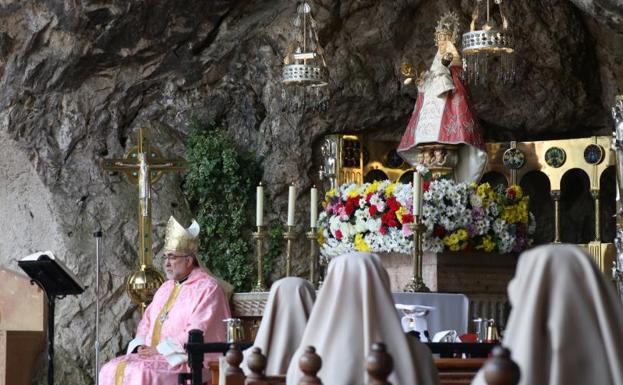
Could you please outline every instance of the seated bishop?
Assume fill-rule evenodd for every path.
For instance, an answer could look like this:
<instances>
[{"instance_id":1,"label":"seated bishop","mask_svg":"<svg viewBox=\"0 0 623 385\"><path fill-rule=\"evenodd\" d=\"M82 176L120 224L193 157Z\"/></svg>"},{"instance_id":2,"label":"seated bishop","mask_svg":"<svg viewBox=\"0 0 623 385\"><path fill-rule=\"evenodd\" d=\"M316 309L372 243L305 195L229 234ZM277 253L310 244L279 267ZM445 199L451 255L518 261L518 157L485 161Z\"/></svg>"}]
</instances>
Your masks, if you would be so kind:
<instances>
[{"instance_id":1,"label":"seated bishop","mask_svg":"<svg viewBox=\"0 0 623 385\"><path fill-rule=\"evenodd\" d=\"M187 359L183 346L188 338L188 332L193 329L203 330L205 342L225 342L226 334L226 327L222 320L231 316L226 293L231 287L215 278L199 261L197 257L199 226L195 220L187 230L171 217L167 224L164 251L164 261L163 266L167 280L156 292L152 302L147 308L138 326L136 336L129 344L126 355L113 359L102 367L99 377L99 385L154 385L177 384L178 372L188 372ZM206 354L204 364L207 379L207 361L216 359L212 354Z\"/></svg>"}]
</instances>

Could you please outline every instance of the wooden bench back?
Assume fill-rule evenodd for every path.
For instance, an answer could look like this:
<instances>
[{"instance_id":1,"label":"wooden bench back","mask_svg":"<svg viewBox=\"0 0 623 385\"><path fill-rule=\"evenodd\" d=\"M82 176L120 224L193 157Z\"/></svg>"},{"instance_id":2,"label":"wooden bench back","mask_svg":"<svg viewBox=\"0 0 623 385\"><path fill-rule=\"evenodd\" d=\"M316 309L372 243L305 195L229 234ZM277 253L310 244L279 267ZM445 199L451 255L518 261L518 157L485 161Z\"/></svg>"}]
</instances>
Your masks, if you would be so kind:
<instances>
[{"instance_id":1,"label":"wooden bench back","mask_svg":"<svg viewBox=\"0 0 623 385\"><path fill-rule=\"evenodd\" d=\"M440 372L441 384L468 384L483 363L484 376L488 385L517 385L520 378L519 368L515 362L510 359L510 350L498 346L493 349L491 358L486 360L480 359L465 360L459 359L446 359L437 361L437 366ZM247 364L251 373L246 378L240 367L242 360L242 354L235 345L231 345L226 355L227 367L225 375L225 385L280 385L285 384L285 376L264 376L267 360L259 348L254 347L250 355L247 359ZM393 359L383 343L376 343L372 345L371 352L366 359L365 367L369 377L368 385L391 385L388 379L393 370ZM317 355L314 348L309 346L299 360L299 367L304 374L298 385L322 385L322 381L316 376L322 365L321 358Z\"/></svg>"}]
</instances>

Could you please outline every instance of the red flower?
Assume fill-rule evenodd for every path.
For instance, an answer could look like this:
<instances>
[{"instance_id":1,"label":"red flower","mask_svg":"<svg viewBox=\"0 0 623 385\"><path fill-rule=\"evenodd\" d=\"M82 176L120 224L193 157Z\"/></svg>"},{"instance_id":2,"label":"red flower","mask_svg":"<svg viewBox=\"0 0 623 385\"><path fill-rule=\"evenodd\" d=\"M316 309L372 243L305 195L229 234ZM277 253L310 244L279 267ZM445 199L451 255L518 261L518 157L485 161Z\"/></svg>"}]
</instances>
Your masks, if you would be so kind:
<instances>
[{"instance_id":1,"label":"red flower","mask_svg":"<svg viewBox=\"0 0 623 385\"><path fill-rule=\"evenodd\" d=\"M507 189L506 192L507 199L512 200L516 198L516 192L514 188L512 187L511 187Z\"/></svg>"},{"instance_id":2,"label":"red flower","mask_svg":"<svg viewBox=\"0 0 623 385\"><path fill-rule=\"evenodd\" d=\"M350 217L354 211L355 209L355 207L351 201L349 199L344 206L345 213Z\"/></svg>"},{"instance_id":3,"label":"red flower","mask_svg":"<svg viewBox=\"0 0 623 385\"><path fill-rule=\"evenodd\" d=\"M444 237L446 232L444 227L439 225L435 225L434 228L434 234L435 236L440 238Z\"/></svg>"},{"instance_id":4,"label":"red flower","mask_svg":"<svg viewBox=\"0 0 623 385\"><path fill-rule=\"evenodd\" d=\"M343 236L342 231L338 229L335 234L337 240L342 240Z\"/></svg>"},{"instance_id":5,"label":"red flower","mask_svg":"<svg viewBox=\"0 0 623 385\"><path fill-rule=\"evenodd\" d=\"M365 200L369 203L371 198L373 195L373 193L368 193Z\"/></svg>"},{"instance_id":6,"label":"red flower","mask_svg":"<svg viewBox=\"0 0 623 385\"><path fill-rule=\"evenodd\" d=\"M387 227L383 226L380 226L379 231L382 235L383 235L387 234L388 230Z\"/></svg>"},{"instance_id":7,"label":"red flower","mask_svg":"<svg viewBox=\"0 0 623 385\"><path fill-rule=\"evenodd\" d=\"M422 185L423 187L423 191L426 192L429 190L430 186L430 181L424 181Z\"/></svg>"},{"instance_id":8,"label":"red flower","mask_svg":"<svg viewBox=\"0 0 623 385\"><path fill-rule=\"evenodd\" d=\"M402 215L402 222L403 224L412 223L414 220L414 218L412 214L407 214L409 213Z\"/></svg>"},{"instance_id":9,"label":"red flower","mask_svg":"<svg viewBox=\"0 0 623 385\"><path fill-rule=\"evenodd\" d=\"M392 214L393 213L398 210L401 206L399 202L397 201L395 197L391 196L393 197L389 197L386 202L388 206L391 209L389 210Z\"/></svg>"},{"instance_id":10,"label":"red flower","mask_svg":"<svg viewBox=\"0 0 623 385\"><path fill-rule=\"evenodd\" d=\"M359 201L361 198L361 196L357 196L352 198L348 198L346 203L345 206L345 211L348 216L351 216L352 214L359 205Z\"/></svg>"},{"instance_id":11,"label":"red flower","mask_svg":"<svg viewBox=\"0 0 623 385\"><path fill-rule=\"evenodd\" d=\"M394 213L390 211L382 215L381 220L382 224L388 227L396 227L400 224L399 223Z\"/></svg>"},{"instance_id":12,"label":"red flower","mask_svg":"<svg viewBox=\"0 0 623 385\"><path fill-rule=\"evenodd\" d=\"M377 214L377 210L378 211L376 206L374 205L370 205L369 209L369 213L371 217L373 217Z\"/></svg>"}]
</instances>

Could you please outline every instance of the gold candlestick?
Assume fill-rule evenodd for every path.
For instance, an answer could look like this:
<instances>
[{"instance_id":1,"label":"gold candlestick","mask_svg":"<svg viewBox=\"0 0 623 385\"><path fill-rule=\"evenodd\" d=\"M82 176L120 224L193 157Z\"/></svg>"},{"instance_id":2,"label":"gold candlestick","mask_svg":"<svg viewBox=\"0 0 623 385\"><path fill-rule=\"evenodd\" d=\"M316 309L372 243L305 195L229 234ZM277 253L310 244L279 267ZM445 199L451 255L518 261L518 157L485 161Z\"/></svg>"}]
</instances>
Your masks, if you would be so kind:
<instances>
[{"instance_id":1,"label":"gold candlestick","mask_svg":"<svg viewBox=\"0 0 623 385\"><path fill-rule=\"evenodd\" d=\"M414 216L415 222L410 224L409 225L413 233L413 241L412 256L413 270L412 277L409 283L405 286L404 291L407 292L430 292L430 290L423 281L422 272L423 257L422 240L425 227L421 222L421 215Z\"/></svg>"},{"instance_id":2,"label":"gold candlestick","mask_svg":"<svg viewBox=\"0 0 623 385\"><path fill-rule=\"evenodd\" d=\"M318 268L318 260L317 243L318 245L317 236L317 227L311 227L309 232L306 233L307 239L311 240L310 241L310 256L309 254L310 262L310 273L309 280L315 288L318 288L318 276L317 272Z\"/></svg>"},{"instance_id":3,"label":"gold candlestick","mask_svg":"<svg viewBox=\"0 0 623 385\"><path fill-rule=\"evenodd\" d=\"M255 292L267 292L263 279L263 267L264 247L264 243L266 236L265 226L257 226L257 231L252 234L253 238L255 241L255 246L257 259L258 271L257 282L255 286L252 291Z\"/></svg>"},{"instance_id":4,"label":"gold candlestick","mask_svg":"<svg viewBox=\"0 0 623 385\"><path fill-rule=\"evenodd\" d=\"M284 238L286 241L286 276L291 276L291 268L292 250L293 242L296 238L296 234L294 231L294 226L287 226L287 230L284 234Z\"/></svg>"}]
</instances>

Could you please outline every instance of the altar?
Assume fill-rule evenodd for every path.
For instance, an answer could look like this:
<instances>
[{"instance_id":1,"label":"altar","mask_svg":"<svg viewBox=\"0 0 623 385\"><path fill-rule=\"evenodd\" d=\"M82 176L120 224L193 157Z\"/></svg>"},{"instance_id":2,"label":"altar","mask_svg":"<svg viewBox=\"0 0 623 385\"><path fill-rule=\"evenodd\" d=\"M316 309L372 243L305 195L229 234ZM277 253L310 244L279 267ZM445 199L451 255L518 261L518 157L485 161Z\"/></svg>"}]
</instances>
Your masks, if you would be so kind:
<instances>
[{"instance_id":1,"label":"altar","mask_svg":"<svg viewBox=\"0 0 623 385\"><path fill-rule=\"evenodd\" d=\"M435 308L427 317L430 335L443 330L456 330L459 335L469 332L469 298L463 294L443 293L417 293L393 292L394 302L398 304L419 305L431 306ZM253 341L260 323L265 305L268 298L268 292L255 292L251 293L235 293L232 298L232 315L242 320L245 336L244 341ZM401 317L401 313L397 311L397 316Z\"/></svg>"}]
</instances>

